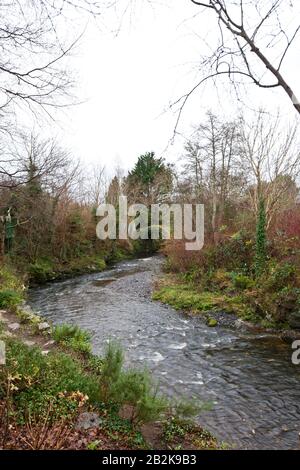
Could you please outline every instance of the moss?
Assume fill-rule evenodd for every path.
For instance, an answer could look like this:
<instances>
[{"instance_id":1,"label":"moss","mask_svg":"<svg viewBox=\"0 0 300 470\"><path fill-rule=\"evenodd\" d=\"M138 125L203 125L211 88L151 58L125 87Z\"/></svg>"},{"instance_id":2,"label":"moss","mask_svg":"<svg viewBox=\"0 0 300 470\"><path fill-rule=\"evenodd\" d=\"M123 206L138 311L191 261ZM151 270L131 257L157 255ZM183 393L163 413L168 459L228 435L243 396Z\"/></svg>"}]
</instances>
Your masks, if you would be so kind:
<instances>
[{"instance_id":1,"label":"moss","mask_svg":"<svg viewBox=\"0 0 300 470\"><path fill-rule=\"evenodd\" d=\"M184 281L169 277L164 281L164 285L154 292L152 296L153 300L157 300L170 305L177 310L188 310L197 313L213 311L221 311L235 314L244 319L248 319L250 318L256 322L258 318L255 314L255 312L248 304L243 294L233 296L227 295L220 292L211 292L209 291L199 292L190 284L184 283Z\"/></svg>"},{"instance_id":2,"label":"moss","mask_svg":"<svg viewBox=\"0 0 300 470\"><path fill-rule=\"evenodd\" d=\"M216 309L221 302L223 297L218 294L216 294L209 292L198 293L197 291L193 290L187 285L177 285L166 286L159 290L153 294L153 300L158 300L164 303L169 304L178 310L183 309L189 309L195 312L207 311Z\"/></svg>"},{"instance_id":3,"label":"moss","mask_svg":"<svg viewBox=\"0 0 300 470\"><path fill-rule=\"evenodd\" d=\"M217 320L213 318L209 318L208 322L207 323L208 326L210 327L214 327L218 325L218 324Z\"/></svg>"}]
</instances>

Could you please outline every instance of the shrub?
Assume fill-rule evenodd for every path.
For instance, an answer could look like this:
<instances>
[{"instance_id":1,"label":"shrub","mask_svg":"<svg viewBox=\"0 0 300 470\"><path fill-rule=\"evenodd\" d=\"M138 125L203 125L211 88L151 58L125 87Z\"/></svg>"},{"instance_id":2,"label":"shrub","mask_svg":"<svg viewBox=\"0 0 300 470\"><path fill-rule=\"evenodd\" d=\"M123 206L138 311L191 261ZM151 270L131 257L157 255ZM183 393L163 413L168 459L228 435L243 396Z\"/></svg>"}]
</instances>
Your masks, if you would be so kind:
<instances>
[{"instance_id":1,"label":"shrub","mask_svg":"<svg viewBox=\"0 0 300 470\"><path fill-rule=\"evenodd\" d=\"M111 389L114 383L115 383L119 380L124 360L123 352L119 344L110 341L108 344L103 361L101 379L101 394L104 401L108 399L111 394Z\"/></svg>"},{"instance_id":2,"label":"shrub","mask_svg":"<svg viewBox=\"0 0 300 470\"><path fill-rule=\"evenodd\" d=\"M295 285L297 281L297 271L295 266L287 262L272 264L269 268L263 283L266 289L270 291L277 291L287 287Z\"/></svg>"},{"instance_id":3,"label":"shrub","mask_svg":"<svg viewBox=\"0 0 300 470\"><path fill-rule=\"evenodd\" d=\"M131 420L134 424L152 421L159 418L162 413L166 410L168 405L165 399L158 394L157 389L152 382L150 375L147 371L130 370L126 371L122 370L124 359L123 353L121 348L117 343L109 342L103 361L101 380L101 396L104 401L110 401L115 404L120 408L123 404L131 407L132 411Z\"/></svg>"},{"instance_id":4,"label":"shrub","mask_svg":"<svg viewBox=\"0 0 300 470\"><path fill-rule=\"evenodd\" d=\"M49 280L54 279L55 275L52 263L49 261L45 259L42 259L38 260L34 263L30 264L28 268L28 272L29 276L37 282L41 282L42 283Z\"/></svg>"},{"instance_id":5,"label":"shrub","mask_svg":"<svg viewBox=\"0 0 300 470\"><path fill-rule=\"evenodd\" d=\"M131 406L133 411L131 418L132 423L136 424L140 423L144 423L157 420L168 408L168 403L165 398L159 395L157 387L155 387L148 372L146 371L129 370L121 373L119 379L112 387L112 395L116 401L123 405L127 405Z\"/></svg>"},{"instance_id":6,"label":"shrub","mask_svg":"<svg viewBox=\"0 0 300 470\"><path fill-rule=\"evenodd\" d=\"M213 272L207 280L207 288L211 286L215 287L216 289L225 290L231 287L232 285L232 278L230 274L231 273L229 273L223 269L217 269L217 270Z\"/></svg>"}]
</instances>

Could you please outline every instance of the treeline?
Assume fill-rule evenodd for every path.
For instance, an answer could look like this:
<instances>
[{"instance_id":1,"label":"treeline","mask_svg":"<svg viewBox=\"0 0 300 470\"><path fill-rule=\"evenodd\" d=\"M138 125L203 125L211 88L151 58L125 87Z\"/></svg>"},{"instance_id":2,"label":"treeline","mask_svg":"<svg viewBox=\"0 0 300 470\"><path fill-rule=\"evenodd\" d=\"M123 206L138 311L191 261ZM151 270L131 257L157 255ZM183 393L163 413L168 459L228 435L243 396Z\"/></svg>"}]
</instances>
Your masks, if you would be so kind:
<instances>
[{"instance_id":1,"label":"treeline","mask_svg":"<svg viewBox=\"0 0 300 470\"><path fill-rule=\"evenodd\" d=\"M98 165L87 169L53 140L46 140L34 135L22 137L17 143L15 152L9 162L7 157L0 183L1 259L13 264L37 280L47 280L61 275L95 269L104 269L105 260L117 254L115 244L102 242L96 238L96 207L104 201L107 188L107 180L104 168Z\"/></svg>"},{"instance_id":2,"label":"treeline","mask_svg":"<svg viewBox=\"0 0 300 470\"><path fill-rule=\"evenodd\" d=\"M34 279L42 281L62 275L103 269L107 261L125 256L152 253L162 248L167 256L167 268L178 274L195 289L198 308L202 310L221 308L267 326L297 329L300 325L300 225L298 184L300 168L298 131L297 126L288 127L278 116L271 117L261 109L252 121L239 117L229 121L210 112L199 126L195 128L175 166L151 152L139 156L135 165L127 174L118 169L112 178L108 178L104 167L85 168L52 140L43 140L36 136L23 137L17 145L18 152L14 154L0 183L0 212L2 223L2 259L13 264ZM101 201L113 204L118 212L119 195L127 195L129 204L142 203L148 207L155 203L203 203L205 207L205 245L202 251L189 252L185 250L185 240L150 240L151 215L148 220L149 238L144 240L99 240L96 235L96 226L99 220L95 213ZM183 293L182 305L194 308L193 300L186 299L187 288ZM203 303L198 296L203 291L208 295L209 301ZM179 302L178 285L175 300Z\"/></svg>"},{"instance_id":3,"label":"treeline","mask_svg":"<svg viewBox=\"0 0 300 470\"><path fill-rule=\"evenodd\" d=\"M123 170L117 169L115 177L109 178L104 166L98 165L87 167L75 159L53 140L44 140L37 135L22 136L17 141L12 150L9 158L6 156L0 181L0 224L1 246L0 253L2 262L11 263L35 281L44 281L76 273L103 269L107 262L136 254L151 253L157 249L158 245L136 241L98 240L96 233L96 227L99 219L96 215L97 208L101 203L108 202L118 208L119 195L127 195L130 204L142 202L148 205L157 201L163 201L166 196L171 194L173 175L171 167L151 153L140 156L134 168L125 177Z\"/></svg>"},{"instance_id":4,"label":"treeline","mask_svg":"<svg viewBox=\"0 0 300 470\"><path fill-rule=\"evenodd\" d=\"M287 329L300 327L300 239L299 178L300 164L298 130L297 126L288 127L278 116L273 117L261 110L256 115L253 121L247 121L242 117L229 121L209 113L203 123L197 127L185 147L185 153L182 159L183 171L178 181L175 200L205 203L205 248L199 252L187 252L182 241L170 241L165 247L168 271L178 274L156 294L156 298L172 304L178 308L186 308L207 313L209 322L214 325L216 321L209 316L212 312L221 311L233 312L244 319L265 327Z\"/></svg>"}]
</instances>

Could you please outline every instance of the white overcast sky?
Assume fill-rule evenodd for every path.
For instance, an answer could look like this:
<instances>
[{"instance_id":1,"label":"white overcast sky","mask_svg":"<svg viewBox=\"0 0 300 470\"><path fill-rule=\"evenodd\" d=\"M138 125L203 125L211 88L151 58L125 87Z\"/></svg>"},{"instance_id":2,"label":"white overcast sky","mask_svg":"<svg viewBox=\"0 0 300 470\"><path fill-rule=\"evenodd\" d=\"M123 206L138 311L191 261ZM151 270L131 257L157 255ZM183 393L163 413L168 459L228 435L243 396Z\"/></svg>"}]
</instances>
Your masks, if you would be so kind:
<instances>
[{"instance_id":1,"label":"white overcast sky","mask_svg":"<svg viewBox=\"0 0 300 470\"><path fill-rule=\"evenodd\" d=\"M78 81L77 94L80 99L85 99L85 103L70 109L59 121L59 125L53 127L52 132L58 136L61 143L71 148L74 154L87 164L91 162L105 165L111 172L117 164L127 170L133 165L139 155L147 151L155 151L158 156L164 156L169 162L176 161L183 151L183 139L177 138L174 145L168 145L174 129L175 114L167 110L169 103L174 101L196 83L199 59L206 47L205 40L213 35L215 22L210 14L199 14L199 8L187 0L162 0L163 5L157 5L152 9L142 0L130 23L127 15L118 35L111 33L118 24L118 14L113 10L102 17L97 27L90 20L76 55L70 62L76 73L75 77ZM190 100L186 107L178 130L187 138L193 126L200 122L207 108L232 117L238 112L235 94L228 92L228 88L220 84L217 91L212 84L206 84ZM295 117L295 113L283 91L261 90L252 85L247 92L246 103L249 107L257 108L262 104L275 112L278 106L286 118ZM291 58L287 61L286 75L300 96L300 51L296 44Z\"/></svg>"}]
</instances>

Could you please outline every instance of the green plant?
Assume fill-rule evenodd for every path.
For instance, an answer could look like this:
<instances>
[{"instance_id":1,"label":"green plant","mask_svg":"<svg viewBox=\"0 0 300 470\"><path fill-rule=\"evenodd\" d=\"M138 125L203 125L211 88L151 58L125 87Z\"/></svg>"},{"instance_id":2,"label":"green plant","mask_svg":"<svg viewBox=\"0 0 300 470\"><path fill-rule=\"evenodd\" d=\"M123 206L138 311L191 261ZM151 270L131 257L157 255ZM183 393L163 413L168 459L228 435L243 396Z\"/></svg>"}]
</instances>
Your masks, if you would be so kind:
<instances>
[{"instance_id":1,"label":"green plant","mask_svg":"<svg viewBox=\"0 0 300 470\"><path fill-rule=\"evenodd\" d=\"M172 418L164 423L164 431L163 429L164 438L166 442L170 442L174 441L175 438L184 438L186 434L187 430L186 427L186 423L182 423L173 417Z\"/></svg>"},{"instance_id":2,"label":"green plant","mask_svg":"<svg viewBox=\"0 0 300 470\"><path fill-rule=\"evenodd\" d=\"M261 276L265 269L267 257L267 248L266 225L266 220L265 203L262 197L259 202L259 208L257 220L256 235L256 241L255 264L255 273L257 278Z\"/></svg>"},{"instance_id":3,"label":"green plant","mask_svg":"<svg viewBox=\"0 0 300 470\"><path fill-rule=\"evenodd\" d=\"M203 411L210 411L212 408L212 404L209 402L201 402L195 399L188 400L181 400L174 404L173 405L173 412L176 417L181 420L186 420L189 418L193 418L198 415Z\"/></svg>"},{"instance_id":4,"label":"green plant","mask_svg":"<svg viewBox=\"0 0 300 470\"><path fill-rule=\"evenodd\" d=\"M22 299L21 295L17 292L12 290L4 290L0 291L0 308L14 308L19 304L21 303Z\"/></svg>"},{"instance_id":5,"label":"green plant","mask_svg":"<svg viewBox=\"0 0 300 470\"><path fill-rule=\"evenodd\" d=\"M91 352L90 335L89 333L81 329L76 325L72 325L62 324L54 327L52 334L55 341L73 349L74 351L83 353L84 354L88 354Z\"/></svg>"},{"instance_id":6,"label":"green plant","mask_svg":"<svg viewBox=\"0 0 300 470\"><path fill-rule=\"evenodd\" d=\"M52 262L51 262L47 259L40 259L28 265L28 272L29 276L37 282L44 282L53 279L55 276L54 267Z\"/></svg>"},{"instance_id":7,"label":"green plant","mask_svg":"<svg viewBox=\"0 0 300 470\"><path fill-rule=\"evenodd\" d=\"M106 402L111 394L111 389L113 384L117 383L120 377L121 372L123 365L124 359L123 352L119 344L114 342L109 341L103 360L102 370L101 377L101 395Z\"/></svg>"},{"instance_id":8,"label":"green plant","mask_svg":"<svg viewBox=\"0 0 300 470\"><path fill-rule=\"evenodd\" d=\"M40 349L36 347L28 347L15 339L9 339L6 343L6 355L7 359L6 368L0 371L0 398L5 391L5 381L8 374L11 379L11 388L15 410L19 418L24 421L27 413L34 415L44 415L47 411L50 402L53 406L52 418L72 415L77 409L77 395L72 395L73 391L87 396L92 403L99 402L99 377L95 375L86 373L79 361L61 352L51 353L47 356L43 356Z\"/></svg>"},{"instance_id":9,"label":"green plant","mask_svg":"<svg viewBox=\"0 0 300 470\"><path fill-rule=\"evenodd\" d=\"M263 279L263 284L266 289L270 291L275 291L275 292L288 287L289 286L294 286L297 282L297 270L296 266L288 262L279 263L275 263L273 261L266 274L265 279Z\"/></svg>"},{"instance_id":10,"label":"green plant","mask_svg":"<svg viewBox=\"0 0 300 470\"><path fill-rule=\"evenodd\" d=\"M250 277L240 273L231 273L231 277L233 285L236 289L238 289L243 290L248 289L254 286L254 282Z\"/></svg>"},{"instance_id":11,"label":"green plant","mask_svg":"<svg viewBox=\"0 0 300 470\"><path fill-rule=\"evenodd\" d=\"M129 370L124 372L120 376L119 381L113 386L113 394L119 403L131 406L132 408L131 422L135 425L154 421L161 417L162 414L167 411L169 405L166 399L158 393L158 388L154 385L148 372L144 371Z\"/></svg>"},{"instance_id":12,"label":"green plant","mask_svg":"<svg viewBox=\"0 0 300 470\"><path fill-rule=\"evenodd\" d=\"M166 410L168 405L165 399L159 395L157 389L152 382L150 375L147 371L130 370L122 371L124 359L123 353L121 347L117 343L109 342L103 361L101 377L101 394L103 401L110 401L119 407L126 405L132 409L131 420L133 424L148 422L156 419Z\"/></svg>"},{"instance_id":13,"label":"green plant","mask_svg":"<svg viewBox=\"0 0 300 470\"><path fill-rule=\"evenodd\" d=\"M100 440L95 440L88 443L87 448L89 450L95 450L99 449L100 445L101 447L102 441Z\"/></svg>"}]
</instances>

